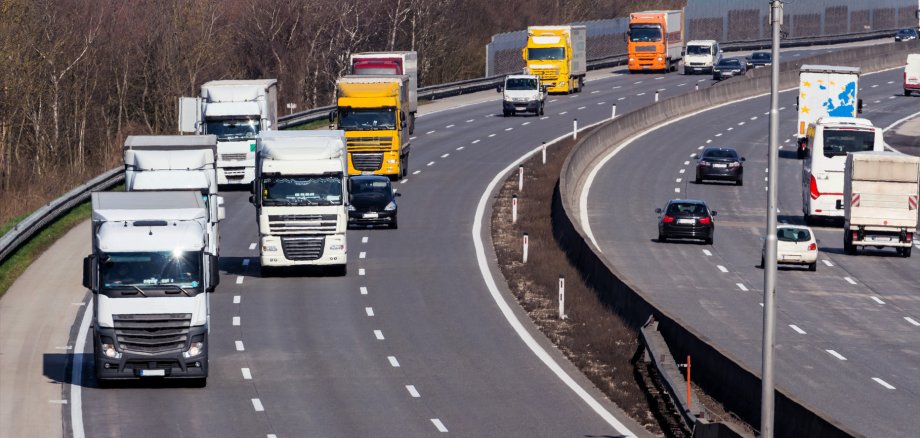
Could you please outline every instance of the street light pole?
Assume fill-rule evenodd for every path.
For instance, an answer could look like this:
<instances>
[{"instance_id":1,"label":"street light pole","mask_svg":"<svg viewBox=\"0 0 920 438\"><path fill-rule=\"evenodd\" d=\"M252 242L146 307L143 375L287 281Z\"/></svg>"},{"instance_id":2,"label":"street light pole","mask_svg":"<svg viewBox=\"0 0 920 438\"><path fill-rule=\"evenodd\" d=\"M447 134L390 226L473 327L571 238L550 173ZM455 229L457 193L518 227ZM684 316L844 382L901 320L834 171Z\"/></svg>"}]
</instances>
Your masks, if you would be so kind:
<instances>
[{"instance_id":1,"label":"street light pole","mask_svg":"<svg viewBox=\"0 0 920 438\"><path fill-rule=\"evenodd\" d=\"M764 259L764 303L762 353L761 423L760 428L761 437L770 438L774 437L774 381L773 377L774 365L775 299L775 290L777 263L777 238L776 234L777 218L777 205L779 129L779 111L780 35L783 13L783 4L781 0L771 0L772 48L772 75L768 167L768 196L766 238L766 253Z\"/></svg>"}]
</instances>

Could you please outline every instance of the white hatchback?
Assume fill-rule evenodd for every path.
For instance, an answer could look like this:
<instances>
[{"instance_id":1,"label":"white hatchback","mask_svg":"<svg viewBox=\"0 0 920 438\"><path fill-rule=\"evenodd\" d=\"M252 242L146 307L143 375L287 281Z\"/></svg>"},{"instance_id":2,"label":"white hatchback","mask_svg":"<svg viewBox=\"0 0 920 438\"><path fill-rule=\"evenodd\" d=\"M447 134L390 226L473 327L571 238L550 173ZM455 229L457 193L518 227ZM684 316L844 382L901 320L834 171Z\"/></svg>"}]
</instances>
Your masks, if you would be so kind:
<instances>
[{"instance_id":1,"label":"white hatchback","mask_svg":"<svg viewBox=\"0 0 920 438\"><path fill-rule=\"evenodd\" d=\"M814 233L809 227L805 226L786 224L777 225L777 264L788 264L807 265L810 271L816 271L818 252L817 242ZM765 267L764 263L766 251L766 239L763 239L764 243L762 247L761 267Z\"/></svg>"}]
</instances>

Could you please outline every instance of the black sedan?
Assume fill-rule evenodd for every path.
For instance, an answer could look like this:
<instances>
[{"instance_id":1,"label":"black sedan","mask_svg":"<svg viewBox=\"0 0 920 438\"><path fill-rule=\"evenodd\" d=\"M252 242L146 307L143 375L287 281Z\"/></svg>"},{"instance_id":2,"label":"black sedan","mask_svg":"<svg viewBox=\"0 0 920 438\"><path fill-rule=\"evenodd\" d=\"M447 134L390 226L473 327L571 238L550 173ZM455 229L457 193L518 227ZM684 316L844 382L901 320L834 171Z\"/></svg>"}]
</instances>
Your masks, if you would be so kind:
<instances>
[{"instance_id":1,"label":"black sedan","mask_svg":"<svg viewBox=\"0 0 920 438\"><path fill-rule=\"evenodd\" d=\"M750 56L746 57L746 63L748 68L754 68L762 66L770 66L772 63L772 54L769 52L753 52Z\"/></svg>"},{"instance_id":2,"label":"black sedan","mask_svg":"<svg viewBox=\"0 0 920 438\"><path fill-rule=\"evenodd\" d=\"M658 242L665 242L671 238L679 238L700 239L710 246L713 242L714 230L714 222L713 218L717 215L717 211L711 211L704 201L699 200L673 199L668 202L664 209L659 208L654 211L658 214Z\"/></svg>"},{"instance_id":3,"label":"black sedan","mask_svg":"<svg viewBox=\"0 0 920 438\"><path fill-rule=\"evenodd\" d=\"M702 154L699 155L693 154L698 159L696 170L695 183L700 184L705 180L723 180L734 181L736 185L743 186L743 167L744 157L740 157L735 149L731 148L710 147L703 150Z\"/></svg>"},{"instance_id":4,"label":"black sedan","mask_svg":"<svg viewBox=\"0 0 920 438\"><path fill-rule=\"evenodd\" d=\"M398 227L396 198L402 195L394 192L389 178L385 176L375 175L361 175L351 177L349 183L349 194L350 202L348 208L349 225L355 224L378 225L386 225L394 229Z\"/></svg>"},{"instance_id":5,"label":"black sedan","mask_svg":"<svg viewBox=\"0 0 920 438\"><path fill-rule=\"evenodd\" d=\"M903 41L919 39L920 35L916 29L912 28L901 28L895 35L895 41Z\"/></svg>"},{"instance_id":6,"label":"black sedan","mask_svg":"<svg viewBox=\"0 0 920 438\"><path fill-rule=\"evenodd\" d=\"M747 71L747 67L745 62L738 58L722 58L713 68L713 80L722 80L731 77L744 75Z\"/></svg>"}]
</instances>

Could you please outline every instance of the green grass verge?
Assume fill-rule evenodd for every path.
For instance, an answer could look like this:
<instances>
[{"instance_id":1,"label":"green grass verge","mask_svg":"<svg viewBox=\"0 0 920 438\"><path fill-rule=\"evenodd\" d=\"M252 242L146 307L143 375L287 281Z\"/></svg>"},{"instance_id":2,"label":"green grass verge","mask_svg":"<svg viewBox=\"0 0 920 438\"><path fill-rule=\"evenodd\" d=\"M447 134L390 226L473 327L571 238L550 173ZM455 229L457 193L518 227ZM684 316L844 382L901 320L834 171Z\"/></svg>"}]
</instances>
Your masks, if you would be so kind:
<instances>
[{"instance_id":1,"label":"green grass verge","mask_svg":"<svg viewBox=\"0 0 920 438\"><path fill-rule=\"evenodd\" d=\"M75 207L62 217L53 223L47 226L0 264L0 296L1 298L17 278L47 249L58 239L78 224L90 218L91 212L91 204L87 201Z\"/></svg>"},{"instance_id":2,"label":"green grass verge","mask_svg":"<svg viewBox=\"0 0 920 438\"><path fill-rule=\"evenodd\" d=\"M28 216L28 214L24 214L13 218L9 220L5 223L0 226L0 236L4 235L14 227Z\"/></svg>"}]
</instances>

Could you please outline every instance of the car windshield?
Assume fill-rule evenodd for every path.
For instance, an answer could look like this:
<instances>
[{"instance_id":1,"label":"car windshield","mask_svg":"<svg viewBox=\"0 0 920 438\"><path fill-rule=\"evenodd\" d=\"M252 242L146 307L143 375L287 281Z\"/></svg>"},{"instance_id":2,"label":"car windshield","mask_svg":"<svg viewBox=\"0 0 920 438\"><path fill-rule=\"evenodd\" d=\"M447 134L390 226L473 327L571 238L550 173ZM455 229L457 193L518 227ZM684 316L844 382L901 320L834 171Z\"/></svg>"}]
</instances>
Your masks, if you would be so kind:
<instances>
[{"instance_id":1,"label":"car windshield","mask_svg":"<svg viewBox=\"0 0 920 438\"><path fill-rule=\"evenodd\" d=\"M793 242L806 241L810 240L810 234L808 230L796 228L779 228L777 231L777 237L779 241Z\"/></svg>"},{"instance_id":2,"label":"car windshield","mask_svg":"<svg viewBox=\"0 0 920 438\"><path fill-rule=\"evenodd\" d=\"M875 132L871 130L824 130L824 154L826 157L843 156L848 153L870 151L874 150Z\"/></svg>"},{"instance_id":3,"label":"car windshield","mask_svg":"<svg viewBox=\"0 0 920 438\"><path fill-rule=\"evenodd\" d=\"M506 90L536 90L537 86L537 82L536 79L530 78L509 78L506 82Z\"/></svg>"},{"instance_id":4,"label":"car windshield","mask_svg":"<svg viewBox=\"0 0 920 438\"><path fill-rule=\"evenodd\" d=\"M713 158L714 159L722 159L726 158L731 159L737 159L738 156L735 150L729 149L709 149L703 152L702 158L705 159Z\"/></svg>"},{"instance_id":5,"label":"car windshield","mask_svg":"<svg viewBox=\"0 0 920 438\"><path fill-rule=\"evenodd\" d=\"M631 42L657 42L662 40L662 34L660 26L656 25L631 25L629 31L629 37Z\"/></svg>"},{"instance_id":6,"label":"car windshield","mask_svg":"<svg viewBox=\"0 0 920 438\"><path fill-rule=\"evenodd\" d=\"M343 130L391 130L395 129L396 123L396 111L394 107L366 109L346 108L339 108L339 128Z\"/></svg>"},{"instance_id":7,"label":"car windshield","mask_svg":"<svg viewBox=\"0 0 920 438\"><path fill-rule=\"evenodd\" d=\"M701 216L708 215L708 210L704 204L694 203L670 203L665 214L674 216L679 215L692 215Z\"/></svg>"},{"instance_id":8,"label":"car windshield","mask_svg":"<svg viewBox=\"0 0 920 438\"><path fill-rule=\"evenodd\" d=\"M739 67L741 66L741 62L739 60L735 59L724 59L720 61L718 65L721 67Z\"/></svg>"},{"instance_id":9,"label":"car windshield","mask_svg":"<svg viewBox=\"0 0 920 438\"><path fill-rule=\"evenodd\" d=\"M206 134L216 135L219 141L234 141L255 140L260 128L258 119L230 119L226 120L210 120L206 122Z\"/></svg>"},{"instance_id":10,"label":"car windshield","mask_svg":"<svg viewBox=\"0 0 920 438\"><path fill-rule=\"evenodd\" d=\"M687 46L687 55L711 55L711 46Z\"/></svg>"},{"instance_id":11,"label":"car windshield","mask_svg":"<svg viewBox=\"0 0 920 438\"><path fill-rule=\"evenodd\" d=\"M563 47L550 47L548 48L531 48L527 50L528 60L561 60L565 59L565 52Z\"/></svg>"},{"instance_id":12,"label":"car windshield","mask_svg":"<svg viewBox=\"0 0 920 438\"><path fill-rule=\"evenodd\" d=\"M764 52L756 52L752 54L752 59L757 60L770 60L771 58L771 54Z\"/></svg>"},{"instance_id":13,"label":"car windshield","mask_svg":"<svg viewBox=\"0 0 920 438\"><path fill-rule=\"evenodd\" d=\"M377 196L384 195L388 196L392 191L389 181L385 180L372 179L368 180L362 179L352 179L351 194L355 196Z\"/></svg>"},{"instance_id":14,"label":"car windshield","mask_svg":"<svg viewBox=\"0 0 920 438\"><path fill-rule=\"evenodd\" d=\"M910 29L902 29L897 33L900 35L912 35L916 32L914 30Z\"/></svg>"},{"instance_id":15,"label":"car windshield","mask_svg":"<svg viewBox=\"0 0 920 438\"><path fill-rule=\"evenodd\" d=\"M322 205L342 205L342 175L338 175L321 175L299 176L294 175L274 176L266 176L261 179L262 195L262 204L266 206L299 206Z\"/></svg>"},{"instance_id":16,"label":"car windshield","mask_svg":"<svg viewBox=\"0 0 920 438\"><path fill-rule=\"evenodd\" d=\"M160 288L165 285L176 286L186 289L198 288L202 281L201 272L202 252L177 250L177 251L116 253L105 254L101 259L100 268L101 282L104 289L113 289L128 288L135 289Z\"/></svg>"}]
</instances>

